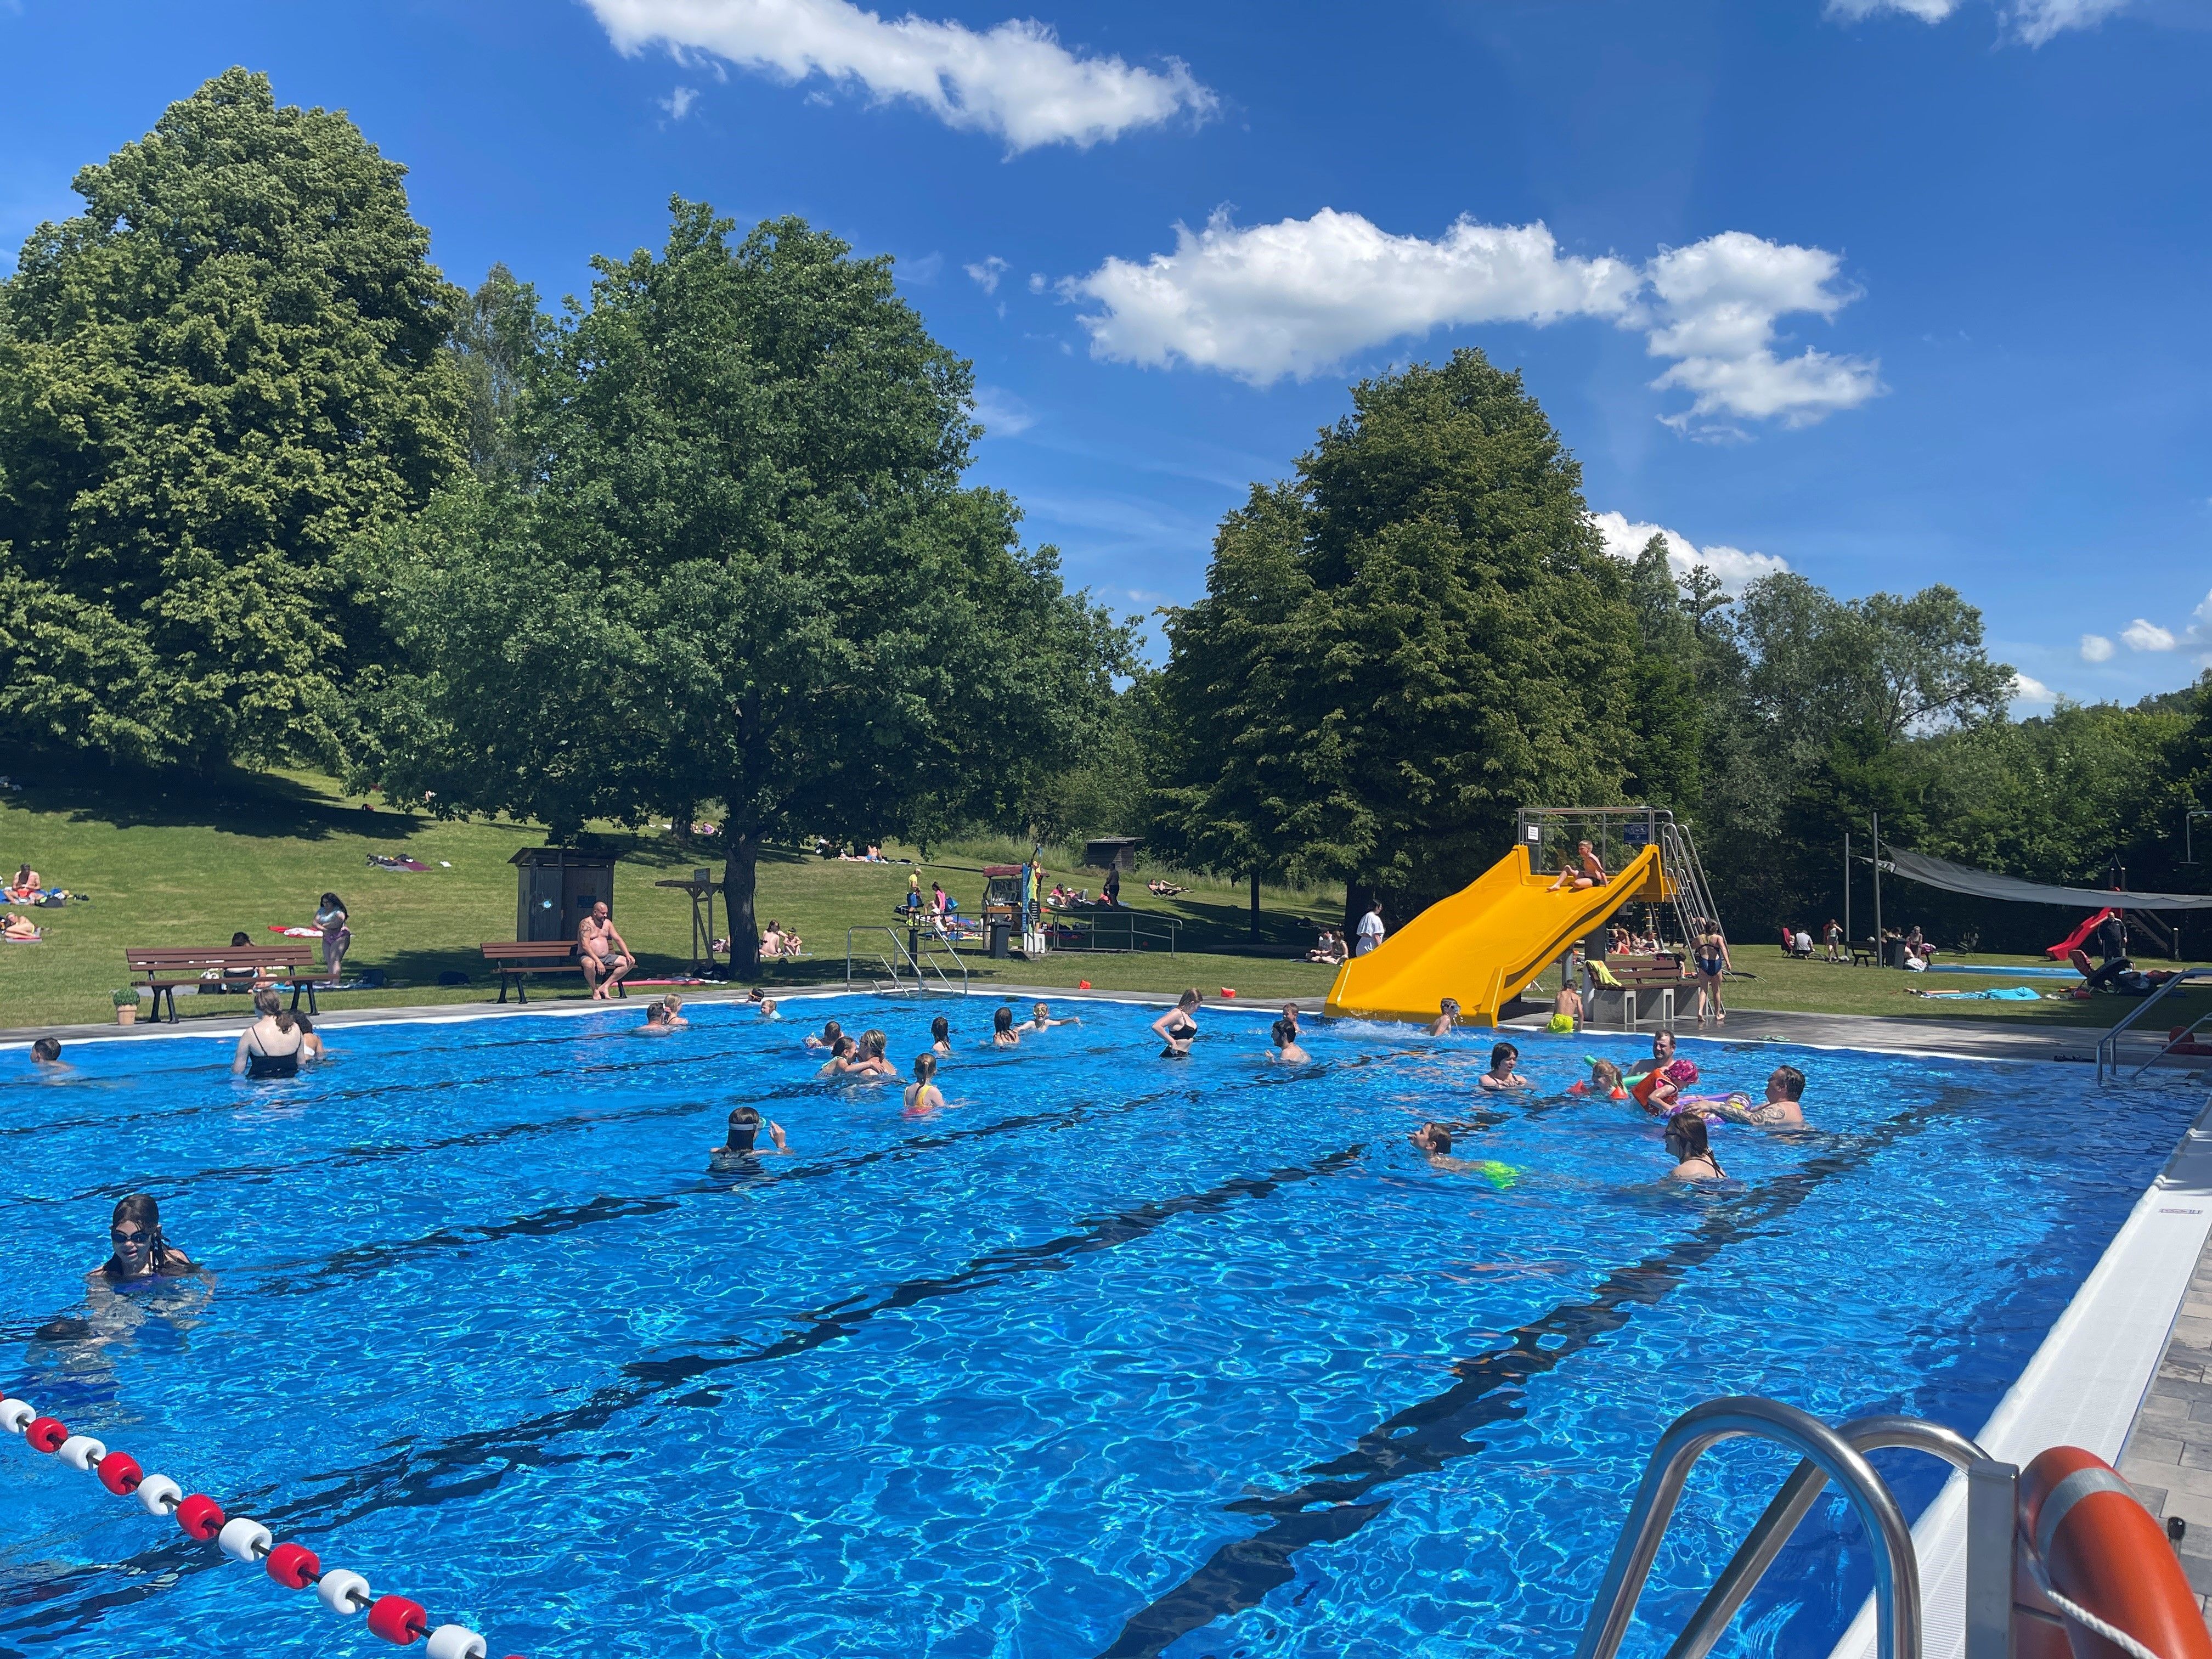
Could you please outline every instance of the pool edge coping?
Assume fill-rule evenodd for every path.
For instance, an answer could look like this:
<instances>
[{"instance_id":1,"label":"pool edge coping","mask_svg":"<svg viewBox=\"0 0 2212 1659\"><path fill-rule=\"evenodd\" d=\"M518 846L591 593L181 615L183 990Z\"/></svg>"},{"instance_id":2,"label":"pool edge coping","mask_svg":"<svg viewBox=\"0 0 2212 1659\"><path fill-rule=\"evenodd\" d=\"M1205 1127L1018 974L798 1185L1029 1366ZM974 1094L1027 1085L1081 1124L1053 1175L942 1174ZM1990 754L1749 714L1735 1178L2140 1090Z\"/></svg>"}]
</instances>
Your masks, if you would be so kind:
<instances>
[{"instance_id":1,"label":"pool edge coping","mask_svg":"<svg viewBox=\"0 0 2212 1659\"><path fill-rule=\"evenodd\" d=\"M2026 1365L1973 1437L1990 1457L2023 1465L2051 1445L2078 1444L2117 1467L2142 1412L2212 1227L2212 1098L2209 1097ZM1911 1529L1921 1577L1924 1659L1955 1659L1964 1652L1966 1480L1954 1471ZM1871 1659L1876 1650L1874 1601L1869 1595L1828 1659Z\"/></svg>"}]
</instances>

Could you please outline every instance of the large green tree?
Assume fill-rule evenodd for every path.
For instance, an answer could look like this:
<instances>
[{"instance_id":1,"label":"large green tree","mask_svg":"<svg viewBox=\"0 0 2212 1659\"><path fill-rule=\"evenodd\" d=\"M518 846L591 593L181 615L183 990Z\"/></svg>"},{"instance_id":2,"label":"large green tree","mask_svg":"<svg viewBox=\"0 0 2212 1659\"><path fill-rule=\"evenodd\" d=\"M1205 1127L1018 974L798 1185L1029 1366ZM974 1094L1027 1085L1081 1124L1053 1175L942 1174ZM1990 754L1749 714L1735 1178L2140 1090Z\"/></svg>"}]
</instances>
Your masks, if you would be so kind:
<instances>
[{"instance_id":1,"label":"large green tree","mask_svg":"<svg viewBox=\"0 0 2212 1659\"><path fill-rule=\"evenodd\" d=\"M665 251L599 261L591 301L534 353L515 415L529 486L471 480L383 544L377 562L406 661L375 696L380 746L362 763L391 792L446 811L501 809L538 817L563 834L601 816L632 823L720 801L736 959L756 965L755 866L764 842L809 830L874 837L971 816L1003 819L1076 757L1107 715L1127 633L1061 582L1052 550L1023 550L1008 497L960 483L973 435L970 373L896 295L888 259L854 259L847 245L793 218L763 223L738 242L706 206L677 201Z\"/></svg>"},{"instance_id":2,"label":"large green tree","mask_svg":"<svg viewBox=\"0 0 2212 1659\"><path fill-rule=\"evenodd\" d=\"M1177 735L1162 762L1162 837L1220 868L1244 860L1304 879L1343 878L1352 909L1379 891L1401 915L1470 880L1509 842L1513 810L1537 801L1601 804L1621 799L1632 742L1626 669L1638 646L1625 567L1606 554L1581 496L1579 468L1519 378L1463 349L1441 367L1419 366L1355 386L1352 411L1300 459L1296 481L1261 489L1221 526L1205 598L1168 616L1170 653L1160 690Z\"/></svg>"},{"instance_id":3,"label":"large green tree","mask_svg":"<svg viewBox=\"0 0 2212 1659\"><path fill-rule=\"evenodd\" d=\"M342 555L355 533L416 512L464 462L465 397L459 363L443 349L460 297L427 260L428 234L410 217L400 167L383 158L343 113L277 106L266 77L234 68L169 109L151 133L76 177L85 212L32 233L0 295L0 725L15 735L150 759L258 760L334 755L350 726L342 685L376 645L377 620L356 601Z\"/></svg>"}]
</instances>

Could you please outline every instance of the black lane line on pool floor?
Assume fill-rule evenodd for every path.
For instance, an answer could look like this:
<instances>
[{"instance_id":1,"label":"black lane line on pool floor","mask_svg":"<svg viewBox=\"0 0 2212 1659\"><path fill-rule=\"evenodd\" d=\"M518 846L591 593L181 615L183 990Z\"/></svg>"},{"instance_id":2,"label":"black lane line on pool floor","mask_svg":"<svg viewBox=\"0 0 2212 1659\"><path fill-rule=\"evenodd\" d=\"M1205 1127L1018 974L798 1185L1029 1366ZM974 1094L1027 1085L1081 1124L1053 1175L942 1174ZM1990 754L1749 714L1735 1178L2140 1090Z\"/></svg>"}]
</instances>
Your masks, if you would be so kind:
<instances>
[{"instance_id":1,"label":"black lane line on pool floor","mask_svg":"<svg viewBox=\"0 0 2212 1659\"><path fill-rule=\"evenodd\" d=\"M1346 1540L1390 1507L1391 1498L1358 1502L1389 1483L1434 1473L1452 1461L1481 1452L1487 1443L1466 1437L1483 1427L1525 1415L1524 1387L1627 1324L1637 1305L1655 1305L1722 1251L1797 1207L1830 1180L1863 1166L1885 1149L1950 1114L1940 1099L1929 1109L1899 1115L1852 1144L1822 1156L1710 1214L1687 1238L1609 1273L1586 1300L1561 1304L1511 1332L1509 1344L1451 1364L1452 1387L1403 1408L1359 1437L1351 1450L1304 1471L1315 1478L1286 1492L1241 1498L1222 1506L1229 1513L1264 1516L1271 1523L1256 1534L1220 1547L1198 1571L1133 1615L1099 1659L1156 1659L1175 1641L1254 1606L1297 1577L1292 1559L1303 1548Z\"/></svg>"},{"instance_id":2,"label":"black lane line on pool floor","mask_svg":"<svg viewBox=\"0 0 2212 1659\"><path fill-rule=\"evenodd\" d=\"M763 1167L730 1171L662 1193L621 1197L602 1194L581 1203L549 1206L498 1224L439 1229L415 1238L355 1247L315 1261L283 1267L252 1287L256 1294L303 1297L344 1279L372 1276L393 1262L518 1237L550 1237L603 1224L667 1212L689 1197L816 1179L1030 1127L1067 1128L1096 1116L1115 1115L1155 1103L1176 1091L1164 1092L1103 1107L1089 1102L1060 1112L1023 1115L981 1125L917 1135L851 1157L775 1171ZM33 1327L0 1328L0 1340L36 1340L58 1344L82 1340L93 1333L90 1320L62 1314ZM679 1109L694 1113L708 1109L692 1103Z\"/></svg>"},{"instance_id":3,"label":"black lane line on pool floor","mask_svg":"<svg viewBox=\"0 0 2212 1659\"><path fill-rule=\"evenodd\" d=\"M427 1506L489 1492L518 1468L589 1459L588 1452L549 1457L544 1446L555 1437L596 1430L622 1413L707 1374L778 1361L848 1336L878 1316L1011 1281L1024 1273L1060 1270L1075 1261L1146 1237L1179 1216L1213 1213L1356 1167L1367 1148L1364 1141L1303 1164L1231 1179L1202 1191L1118 1210L1090 1219L1079 1230L1039 1243L987 1253L952 1274L902 1281L871 1301L857 1294L798 1315L799 1328L764 1346L728 1340L714 1346L742 1349L631 1362L622 1369L628 1382L599 1389L587 1402L506 1427L451 1437L419 1455L407 1450L375 1465L302 1477L342 1483L312 1498L263 1506L267 1488L235 1493L235 1513L250 1514L280 1534L320 1535L384 1508ZM4 1630L33 1630L64 1624L80 1631L106 1610L167 1591L184 1576L225 1564L204 1548L180 1542L143 1551L120 1560L0 1589L0 1607L40 1609L0 1626ZM63 1607L47 1607L83 1581L100 1582L117 1571L137 1581ZM447 1469L478 1468L490 1462L499 1467L465 1480L441 1485L436 1477ZM671 1403L708 1407L720 1401L696 1391Z\"/></svg>"}]
</instances>

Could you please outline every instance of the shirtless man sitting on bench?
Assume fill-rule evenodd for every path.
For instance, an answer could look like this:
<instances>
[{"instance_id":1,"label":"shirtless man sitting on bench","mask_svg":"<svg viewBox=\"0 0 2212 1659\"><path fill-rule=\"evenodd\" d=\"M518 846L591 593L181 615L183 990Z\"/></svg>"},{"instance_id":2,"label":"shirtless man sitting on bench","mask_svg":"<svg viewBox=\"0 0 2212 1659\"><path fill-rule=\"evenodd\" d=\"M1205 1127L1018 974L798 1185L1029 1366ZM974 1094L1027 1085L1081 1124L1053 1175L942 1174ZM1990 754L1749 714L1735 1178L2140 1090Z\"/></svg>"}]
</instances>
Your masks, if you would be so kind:
<instances>
[{"instance_id":1,"label":"shirtless man sitting on bench","mask_svg":"<svg viewBox=\"0 0 2212 1659\"><path fill-rule=\"evenodd\" d=\"M580 926L578 955L583 973L593 1000L605 999L635 966L635 957L611 921L607 902L599 901Z\"/></svg>"}]
</instances>

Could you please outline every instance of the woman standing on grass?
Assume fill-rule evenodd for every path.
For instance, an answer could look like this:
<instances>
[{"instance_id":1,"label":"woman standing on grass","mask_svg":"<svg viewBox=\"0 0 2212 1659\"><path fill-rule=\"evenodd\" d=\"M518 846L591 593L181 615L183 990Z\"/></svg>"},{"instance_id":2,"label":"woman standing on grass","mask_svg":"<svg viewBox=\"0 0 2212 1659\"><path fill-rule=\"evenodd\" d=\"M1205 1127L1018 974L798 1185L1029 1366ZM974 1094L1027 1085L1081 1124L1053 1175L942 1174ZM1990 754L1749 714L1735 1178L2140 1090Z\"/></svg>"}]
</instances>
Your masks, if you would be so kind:
<instances>
[{"instance_id":1,"label":"woman standing on grass","mask_svg":"<svg viewBox=\"0 0 2212 1659\"><path fill-rule=\"evenodd\" d=\"M327 891L321 896L314 923L321 930L323 960L327 978L335 984L341 977L343 959L351 939L346 907L337 894Z\"/></svg>"}]
</instances>

